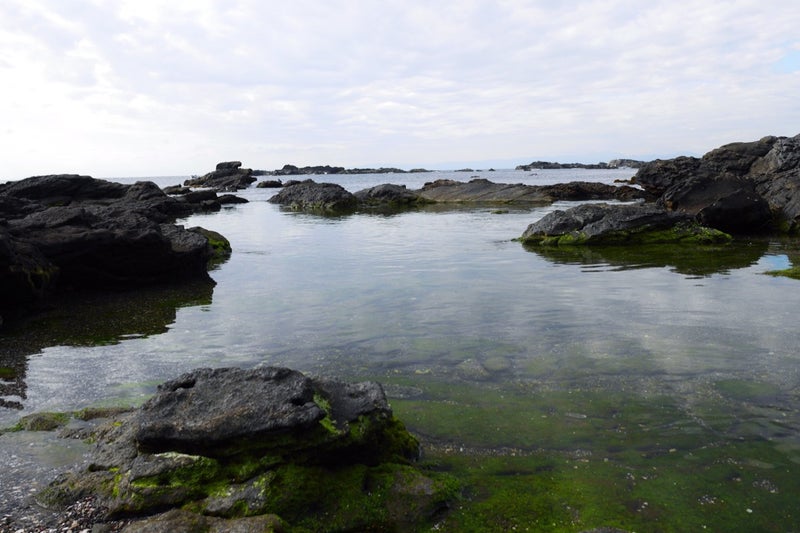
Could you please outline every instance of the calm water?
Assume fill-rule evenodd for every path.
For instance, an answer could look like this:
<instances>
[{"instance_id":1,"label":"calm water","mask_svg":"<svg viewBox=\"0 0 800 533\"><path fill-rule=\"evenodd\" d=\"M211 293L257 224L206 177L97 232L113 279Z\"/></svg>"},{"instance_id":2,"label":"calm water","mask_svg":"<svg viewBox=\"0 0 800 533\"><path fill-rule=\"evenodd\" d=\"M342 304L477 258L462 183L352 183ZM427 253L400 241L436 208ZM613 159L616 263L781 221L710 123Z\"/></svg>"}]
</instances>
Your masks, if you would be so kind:
<instances>
[{"instance_id":1,"label":"calm water","mask_svg":"<svg viewBox=\"0 0 800 533\"><path fill-rule=\"evenodd\" d=\"M531 223L553 209L570 207L568 202L545 208L513 208L499 214L495 207L420 210L391 216L363 214L332 218L289 212L266 202L275 190L251 189L241 193L252 201L214 214L194 216L182 223L215 229L228 237L235 251L230 260L213 272L213 294L179 296L155 317L156 326L134 324L96 346L62 346L90 341L55 338L25 358L26 398L4 397L22 403L24 410L0 410L0 423L5 424L30 411L74 409L104 401L141 400L161 381L198 366L277 364L317 373L362 377L431 374L451 379L480 379L501 382L535 379L553 387L584 380L619 387L684 394L709 380L734 379L766 381L796 398L799 368L795 314L800 285L795 281L762 275L763 271L788 266L788 259L777 247L754 243L727 256L687 257L683 251L664 258L603 254L545 256L512 241ZM631 170L608 171L489 172L481 174L497 182L547 183L583 179L611 182L615 178L631 176ZM327 176L352 190L383 182L406 183L413 188L440 175ZM150 310L137 301L118 313L132 320ZM82 324L90 330L110 314L91 316ZM465 179L478 174L447 173L445 177ZM161 184L176 183L178 178L158 178ZM5 349L19 341L5 338Z\"/></svg>"},{"instance_id":2,"label":"calm water","mask_svg":"<svg viewBox=\"0 0 800 533\"><path fill-rule=\"evenodd\" d=\"M800 462L800 358L796 318L800 282L762 274L791 264L782 244L755 241L708 251L664 248L536 251L512 240L547 212L575 204L564 202L546 208L438 207L393 215L361 214L331 218L285 211L266 201L276 190L252 188L241 193L251 202L180 221L218 231L230 239L235 253L211 274L217 285L107 297L58 313L19 332L5 331L0 340L0 399L13 408L0 408L0 427L32 412L74 410L91 405L140 403L163 381L199 366L285 365L311 373L383 381L398 411L413 430L464 449L513 447L595 455L599 469L570 484L596 477L610 501L608 516L617 516L616 501L644 489L629 484L632 469L651 469L649 450L632 457L627 451L661 448L691 450L663 466L680 480L697 471L697 459L712 441L726 457L711 457L708 464L740 464L726 483L699 478L693 491L672 482L678 495L693 494L681 505L697 514L693 528L719 515L708 503L735 499L742 513L772 502L772 516L781 515L779 531L797 524L783 498L790 496ZM324 177L353 191L382 182L402 183L414 188L439 177L466 180L476 174L497 182L543 184L579 179L607 182L632 176L633 170L452 173ZM0 456L22 457L8 434L0 440ZM661 520L674 512L651 518L631 503L629 520ZM767 443L767 448L732 449L739 442ZM708 486L729 487L723 497L706 491ZM154 178L161 185L177 184L183 178ZM507 486L507 462L496 478ZM768 522L753 522L756 531Z\"/></svg>"}]
</instances>

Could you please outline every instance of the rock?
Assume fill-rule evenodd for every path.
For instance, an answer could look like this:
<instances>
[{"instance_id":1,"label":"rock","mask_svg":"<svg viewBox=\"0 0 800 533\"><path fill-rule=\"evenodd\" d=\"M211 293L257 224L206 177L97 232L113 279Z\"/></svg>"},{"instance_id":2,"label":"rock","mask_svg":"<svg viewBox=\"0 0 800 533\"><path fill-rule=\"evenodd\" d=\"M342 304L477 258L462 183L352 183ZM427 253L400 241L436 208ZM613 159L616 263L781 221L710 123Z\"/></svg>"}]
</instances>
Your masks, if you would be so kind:
<instances>
[{"instance_id":1,"label":"rock","mask_svg":"<svg viewBox=\"0 0 800 533\"><path fill-rule=\"evenodd\" d=\"M253 532L264 533L280 533L286 530L280 518L274 515L266 515L236 519L228 519L206 516L189 511L176 509L146 519L131 523L122 529L122 533L153 533L176 532L191 532L200 531L210 533L249 533Z\"/></svg>"},{"instance_id":2,"label":"rock","mask_svg":"<svg viewBox=\"0 0 800 533\"><path fill-rule=\"evenodd\" d=\"M216 203L215 199L204 196L202 202L188 194L176 199L167 195L152 182L143 182L127 185L76 175L52 175L35 177L0 185L0 284L4 295L0 303L0 316L21 315L62 289L128 288L158 283L208 278L207 265L213 254L206 237L170 223L176 216L185 216L203 208L206 202Z\"/></svg>"},{"instance_id":3,"label":"rock","mask_svg":"<svg viewBox=\"0 0 800 533\"><path fill-rule=\"evenodd\" d=\"M259 188L279 188L283 187L283 183L279 180L265 180L258 183L256 187Z\"/></svg>"},{"instance_id":4,"label":"rock","mask_svg":"<svg viewBox=\"0 0 800 533\"><path fill-rule=\"evenodd\" d=\"M753 142L731 143L710 151L701 158L681 157L665 161L657 160L643 165L634 177L633 181L655 196L660 197L660 202L669 209L694 215L699 222L733 233L749 233L774 230L776 226L784 231L800 230L800 135L791 138L769 136Z\"/></svg>"},{"instance_id":5,"label":"rock","mask_svg":"<svg viewBox=\"0 0 800 533\"><path fill-rule=\"evenodd\" d=\"M383 184L356 192L355 195L361 206L409 206L422 203L428 203L428 201L421 197L419 194L409 190L404 185Z\"/></svg>"},{"instance_id":6,"label":"rock","mask_svg":"<svg viewBox=\"0 0 800 533\"><path fill-rule=\"evenodd\" d=\"M217 163L216 170L199 177L194 177L184 181L184 186L209 188L218 191L234 191L248 188L257 178L252 175L252 169L240 168L242 163L238 161Z\"/></svg>"},{"instance_id":7,"label":"rock","mask_svg":"<svg viewBox=\"0 0 800 533\"><path fill-rule=\"evenodd\" d=\"M297 372L286 369L264 368L248 371L232 368L217 369L201 369L160 385L157 394L142 406L135 438L140 450L155 453L171 451L216 457L235 454L251 448L258 448L267 439L295 430L308 430L325 417L325 413L314 401L314 390L310 379Z\"/></svg>"},{"instance_id":8,"label":"rock","mask_svg":"<svg viewBox=\"0 0 800 533\"><path fill-rule=\"evenodd\" d=\"M588 182L575 182L545 186L536 186L520 184L499 184L478 177L466 183L452 180L439 180L427 183L417 192L424 199L437 202L476 202L499 203L528 203L536 205L548 205L558 200L584 200L591 199L608 200L615 199L628 201L647 197L643 191L629 186L619 186Z\"/></svg>"},{"instance_id":9,"label":"rock","mask_svg":"<svg viewBox=\"0 0 800 533\"><path fill-rule=\"evenodd\" d=\"M267 201L298 210L314 210L326 212L343 212L354 211L358 206L358 200L354 195L339 185L330 183L316 183L312 179L292 184L287 183L281 191Z\"/></svg>"},{"instance_id":10,"label":"rock","mask_svg":"<svg viewBox=\"0 0 800 533\"><path fill-rule=\"evenodd\" d=\"M523 243L549 245L600 244L691 243L717 243L730 241L730 236L719 231L699 226L689 215L667 211L663 208L652 204L633 205L584 204L565 211L559 210L550 213L538 221L528 226L520 239Z\"/></svg>"},{"instance_id":11,"label":"rock","mask_svg":"<svg viewBox=\"0 0 800 533\"><path fill-rule=\"evenodd\" d=\"M193 527L209 528L268 527L315 531L415 530L443 510L459 491L458 485L449 475L417 470L411 462L418 456L419 444L393 415L379 383L348 383L310 378L290 369L269 367L247 370L233 368L199 369L162 384L155 395L138 410L112 419L93 433L97 445L87 469L61 476L36 496L39 503L55 510L83 498L93 498L99 508L107 509L103 521L132 516L133 521L126 531L149 531Z\"/></svg>"},{"instance_id":12,"label":"rock","mask_svg":"<svg viewBox=\"0 0 800 533\"><path fill-rule=\"evenodd\" d=\"M232 194L224 194L217 197L217 202L221 205L229 205L249 203L249 200Z\"/></svg>"}]
</instances>

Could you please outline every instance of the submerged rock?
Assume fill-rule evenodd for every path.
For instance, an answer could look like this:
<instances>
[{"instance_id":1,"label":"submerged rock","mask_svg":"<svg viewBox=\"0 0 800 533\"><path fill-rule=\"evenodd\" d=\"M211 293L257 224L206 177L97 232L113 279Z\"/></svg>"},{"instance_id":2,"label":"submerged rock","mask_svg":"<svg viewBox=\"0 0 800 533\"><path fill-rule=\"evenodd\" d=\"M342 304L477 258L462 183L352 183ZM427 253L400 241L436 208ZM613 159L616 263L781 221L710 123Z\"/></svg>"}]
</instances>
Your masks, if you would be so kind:
<instances>
[{"instance_id":1,"label":"submerged rock","mask_svg":"<svg viewBox=\"0 0 800 533\"><path fill-rule=\"evenodd\" d=\"M60 477L37 496L40 503L58 509L82 498L93 497L99 506L107 510L104 521L128 516L139 520L133 528L168 523L202 523L209 527L249 523L280 524L317 531L366 530L405 530L426 524L457 495L458 485L448 476L421 472L411 464L419 452L418 442L393 415L381 386L375 382L351 383L312 379L287 368L268 367L248 370L234 368L198 369L160 385L157 394L136 411L113 420L94 433L97 444L89 469ZM238 521L219 523L216 516Z\"/></svg>"}]
</instances>

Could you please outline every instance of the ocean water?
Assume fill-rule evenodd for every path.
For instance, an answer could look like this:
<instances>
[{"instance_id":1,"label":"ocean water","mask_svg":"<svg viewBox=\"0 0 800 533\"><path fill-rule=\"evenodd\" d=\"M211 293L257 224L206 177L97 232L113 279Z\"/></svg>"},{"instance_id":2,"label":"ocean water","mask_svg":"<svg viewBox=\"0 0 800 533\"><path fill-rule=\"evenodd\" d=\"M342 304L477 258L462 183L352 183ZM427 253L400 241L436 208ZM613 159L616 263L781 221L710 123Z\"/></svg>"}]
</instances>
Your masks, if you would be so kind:
<instances>
[{"instance_id":1,"label":"ocean water","mask_svg":"<svg viewBox=\"0 0 800 533\"><path fill-rule=\"evenodd\" d=\"M751 241L705 252L690 249L561 251L541 252L515 242L528 225L553 210L577 204L563 201L547 207L490 206L436 207L388 215L364 213L330 217L287 211L266 201L276 190L251 188L240 193L251 202L179 221L218 231L232 241L233 257L210 273L217 285L121 299L112 310L95 302L2 339L4 366L18 369L17 388L2 397L19 408L0 408L0 427L30 412L74 410L91 405L138 404L154 392L156 384L197 367L283 365L313 374L382 381L410 428L441 442L449 439L427 415L424 400L436 396L437 410L452 389L454 399L466 390L499 398L505 395L592 394L675 407L670 422L691 432L713 431L730 439L756 439L774 443L790 464L800 463L800 358L796 318L800 281L764 275L766 271L788 267L791 261L781 242ZM570 170L526 172L517 171L313 177L318 181L334 181L352 191L390 181L414 188L440 177L465 180L477 175L497 182L541 184L580 180L608 182L633 176L631 169L608 171ZM490 435L466 432L449 436L461 447L526 446L513 424ZM591 406L576 404L572 419L591 417ZM183 177L152 178L161 185L178 184ZM492 416L505 416L502 401L491 409Z\"/></svg>"}]
</instances>

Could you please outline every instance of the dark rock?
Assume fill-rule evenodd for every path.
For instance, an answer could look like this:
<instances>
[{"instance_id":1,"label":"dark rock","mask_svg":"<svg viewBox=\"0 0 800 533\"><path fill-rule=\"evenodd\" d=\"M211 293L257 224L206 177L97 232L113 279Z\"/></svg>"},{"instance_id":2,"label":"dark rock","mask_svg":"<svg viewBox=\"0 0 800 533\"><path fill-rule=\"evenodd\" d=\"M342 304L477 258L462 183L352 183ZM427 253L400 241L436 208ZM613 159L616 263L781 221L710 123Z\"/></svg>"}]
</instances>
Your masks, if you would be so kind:
<instances>
[{"instance_id":1,"label":"dark rock","mask_svg":"<svg viewBox=\"0 0 800 533\"><path fill-rule=\"evenodd\" d=\"M693 243L704 243L727 242L730 238L727 234L700 226L689 215L667 211L663 208L652 204L633 205L584 204L566 211L558 210L550 213L528 227L521 237L522 242L530 244L555 245L598 244Z\"/></svg>"},{"instance_id":2,"label":"dark rock","mask_svg":"<svg viewBox=\"0 0 800 533\"><path fill-rule=\"evenodd\" d=\"M103 519L131 518L135 532L190 527L215 528L278 527L314 531L417 530L439 512L458 494L458 484L446 474L418 471L410 462L418 456L418 443L393 416L381 386L376 383L341 383L329 380L314 380L286 368L234 369L198 369L160 386L157 394L136 412L123 414L100 427L92 436L98 443L87 469L61 476L37 496L38 503L57 510L81 498L92 498L106 513Z\"/></svg>"},{"instance_id":3,"label":"dark rock","mask_svg":"<svg viewBox=\"0 0 800 533\"><path fill-rule=\"evenodd\" d=\"M172 186L162 187L163 192L168 195L184 195L192 191L191 187L187 187L180 185L176 185Z\"/></svg>"},{"instance_id":4,"label":"dark rock","mask_svg":"<svg viewBox=\"0 0 800 533\"><path fill-rule=\"evenodd\" d=\"M293 184L286 184L282 190L268 200L269 202L300 210L315 210L327 212L344 212L356 210L359 202L354 195L339 185L330 183L317 183L312 180L307 180Z\"/></svg>"},{"instance_id":5,"label":"dark rock","mask_svg":"<svg viewBox=\"0 0 800 533\"><path fill-rule=\"evenodd\" d=\"M206 237L170 223L176 216L185 216L204 207L203 202L193 202L191 194L176 198L168 196L151 181L126 185L77 175L50 175L30 178L0 186L0 274L4 297L0 303L0 317L27 311L60 289L71 289L111 287L128 288L149 284L180 281L195 278L208 279L207 264L212 255Z\"/></svg>"},{"instance_id":6,"label":"dark rock","mask_svg":"<svg viewBox=\"0 0 800 533\"><path fill-rule=\"evenodd\" d=\"M216 171L225 170L235 170L240 168L242 164L240 161L231 161L229 162L219 162L216 166Z\"/></svg>"},{"instance_id":7,"label":"dark rock","mask_svg":"<svg viewBox=\"0 0 800 533\"><path fill-rule=\"evenodd\" d=\"M231 192L247 188L258 179L252 175L253 169L241 168L241 162L237 161L217 163L216 170L199 177L194 177L184 181L184 186L209 188L218 191L224 191Z\"/></svg>"},{"instance_id":8,"label":"dark rock","mask_svg":"<svg viewBox=\"0 0 800 533\"><path fill-rule=\"evenodd\" d=\"M231 194L223 194L217 198L217 202L221 205L230 205L248 203L250 202L247 199Z\"/></svg>"},{"instance_id":9,"label":"dark rock","mask_svg":"<svg viewBox=\"0 0 800 533\"><path fill-rule=\"evenodd\" d=\"M259 188L280 188L284 186L281 180L265 180L258 183L256 187Z\"/></svg>"},{"instance_id":10,"label":"dark rock","mask_svg":"<svg viewBox=\"0 0 800 533\"><path fill-rule=\"evenodd\" d=\"M306 430L317 424L326 414L314 401L314 390L310 379L297 372L286 369L264 368L248 371L232 368L217 369L200 369L159 386L157 394L143 405L139 419L139 427L135 436L139 449L151 453L173 451L210 456L230 455L259 445L268 438L295 430Z\"/></svg>"},{"instance_id":11,"label":"dark rock","mask_svg":"<svg viewBox=\"0 0 800 533\"><path fill-rule=\"evenodd\" d=\"M536 161L529 164L523 165L518 165L514 170L532 171L530 170L571 169L600 169L617 168L615 167L611 167L606 163L589 164L577 163L564 163L540 161Z\"/></svg>"},{"instance_id":12,"label":"dark rock","mask_svg":"<svg viewBox=\"0 0 800 533\"><path fill-rule=\"evenodd\" d=\"M543 186L536 186L520 184L501 184L492 182L486 179L478 178L465 183L452 180L439 180L427 183L417 192L426 200L440 202L478 202L501 203L526 203L548 205L558 200L585 200L589 199L608 200L615 199L628 201L647 197L643 191L629 186L619 186L589 182L580 182Z\"/></svg>"},{"instance_id":13,"label":"dark rock","mask_svg":"<svg viewBox=\"0 0 800 533\"><path fill-rule=\"evenodd\" d=\"M794 231L800 228L800 135L793 137L766 137L754 142L732 143L710 151L701 158L681 157L664 161L657 160L642 166L633 180L652 194L661 197L660 201L665 207L695 215L699 221L727 231L745 233L774 230L776 220L783 231Z\"/></svg>"},{"instance_id":14,"label":"dark rock","mask_svg":"<svg viewBox=\"0 0 800 533\"><path fill-rule=\"evenodd\" d=\"M383 206L405 206L427 202L417 193L409 190L403 185L383 184L356 192L355 196L362 206L372 206L376 205Z\"/></svg>"}]
</instances>

